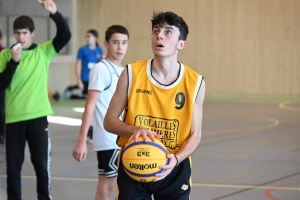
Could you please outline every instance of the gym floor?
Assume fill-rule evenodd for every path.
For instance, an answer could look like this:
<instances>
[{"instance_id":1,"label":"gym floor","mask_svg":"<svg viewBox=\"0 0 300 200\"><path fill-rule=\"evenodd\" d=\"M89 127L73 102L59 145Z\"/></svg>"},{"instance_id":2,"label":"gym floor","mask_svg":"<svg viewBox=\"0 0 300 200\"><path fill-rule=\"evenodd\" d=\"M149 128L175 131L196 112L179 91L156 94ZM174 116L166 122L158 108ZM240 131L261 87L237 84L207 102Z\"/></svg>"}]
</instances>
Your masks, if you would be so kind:
<instances>
[{"instance_id":1,"label":"gym floor","mask_svg":"<svg viewBox=\"0 0 300 200\"><path fill-rule=\"evenodd\" d=\"M190 200L300 200L300 102L280 100L274 102L254 100L218 100L207 99L204 104L203 130L201 143L193 156L192 180L193 184ZM51 194L54 200L94 199L97 183L97 165L96 154L92 149L92 144L88 143L88 156L85 162L80 163L73 159L72 151L77 139L84 101L80 100L63 101L53 102L54 116L49 121L62 120L56 116L71 118L72 126L55 123L50 123L50 128L52 145L51 168ZM31 200L36 199L36 187L35 174L30 159L27 146L22 171L22 196L24 200ZM6 199L6 174L4 145L0 145L0 199Z\"/></svg>"}]
</instances>

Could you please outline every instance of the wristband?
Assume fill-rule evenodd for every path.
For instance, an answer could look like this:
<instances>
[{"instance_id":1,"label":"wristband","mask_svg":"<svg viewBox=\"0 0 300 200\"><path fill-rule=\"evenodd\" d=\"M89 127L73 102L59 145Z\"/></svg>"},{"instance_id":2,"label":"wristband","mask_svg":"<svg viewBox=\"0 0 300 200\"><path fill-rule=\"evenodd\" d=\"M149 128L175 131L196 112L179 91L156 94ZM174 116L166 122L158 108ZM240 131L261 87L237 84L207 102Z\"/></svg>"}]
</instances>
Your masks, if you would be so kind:
<instances>
[{"instance_id":1,"label":"wristband","mask_svg":"<svg viewBox=\"0 0 300 200\"><path fill-rule=\"evenodd\" d=\"M176 158L176 165L175 166L179 165L178 164L178 159L174 153L174 157Z\"/></svg>"}]
</instances>

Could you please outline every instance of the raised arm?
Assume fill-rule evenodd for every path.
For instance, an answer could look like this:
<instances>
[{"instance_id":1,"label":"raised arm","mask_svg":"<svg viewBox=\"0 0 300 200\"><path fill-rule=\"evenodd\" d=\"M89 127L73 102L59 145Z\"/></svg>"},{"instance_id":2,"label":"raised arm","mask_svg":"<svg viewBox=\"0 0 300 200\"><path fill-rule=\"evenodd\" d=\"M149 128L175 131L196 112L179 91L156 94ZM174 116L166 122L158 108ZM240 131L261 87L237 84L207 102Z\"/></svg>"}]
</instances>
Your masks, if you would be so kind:
<instances>
[{"instance_id":1,"label":"raised arm","mask_svg":"<svg viewBox=\"0 0 300 200\"><path fill-rule=\"evenodd\" d=\"M43 0L38 0L41 5L50 13L50 17L52 18L55 23L57 28L57 32L55 38L54 36L53 43L54 47L57 53L65 46L70 39L71 37L71 33L68 25L66 21L62 16L57 10L56 4L52 1L54 0L49 0L41 1Z\"/></svg>"}]
</instances>

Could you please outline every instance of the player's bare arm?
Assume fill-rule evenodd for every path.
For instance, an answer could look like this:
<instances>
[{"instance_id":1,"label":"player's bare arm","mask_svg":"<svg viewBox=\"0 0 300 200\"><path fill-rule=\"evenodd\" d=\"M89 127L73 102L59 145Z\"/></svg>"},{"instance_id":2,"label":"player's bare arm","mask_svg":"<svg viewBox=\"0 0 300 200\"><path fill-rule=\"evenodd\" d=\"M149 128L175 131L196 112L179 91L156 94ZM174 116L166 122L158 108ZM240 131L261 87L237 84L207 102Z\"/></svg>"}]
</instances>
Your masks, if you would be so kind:
<instances>
[{"instance_id":1,"label":"player's bare arm","mask_svg":"<svg viewBox=\"0 0 300 200\"><path fill-rule=\"evenodd\" d=\"M85 110L82 116L82 124L80 128L80 131L77 142L74 148L73 153L73 157L80 162L84 161L86 159L87 155L87 151L86 140L89 127L91 125L93 114L97 100L98 100L100 92L96 90L89 90L88 93L85 108Z\"/></svg>"},{"instance_id":2,"label":"player's bare arm","mask_svg":"<svg viewBox=\"0 0 300 200\"><path fill-rule=\"evenodd\" d=\"M172 154L168 154L167 157L169 160L169 164L164 166L161 166L162 169L165 169L165 171L159 174L157 174L158 179L157 177L154 181L158 181L164 178L169 174L170 174L174 167L180 163L182 161L191 155L197 148L199 144L201 139L202 123L203 109L203 105L205 94L205 82L203 79L202 84L200 90L195 103L193 112L191 128L189 137L188 138L183 144L179 151L178 151L176 155Z\"/></svg>"},{"instance_id":3,"label":"player's bare arm","mask_svg":"<svg viewBox=\"0 0 300 200\"><path fill-rule=\"evenodd\" d=\"M132 131L126 124L119 120L119 117L126 106L127 104L128 79L127 75L127 71L128 70L124 69L119 78L116 90L110 102L110 104L105 117L104 120L104 128L109 132L122 136L130 137L132 133Z\"/></svg>"},{"instance_id":4,"label":"player's bare arm","mask_svg":"<svg viewBox=\"0 0 300 200\"><path fill-rule=\"evenodd\" d=\"M147 141L147 136L148 136L153 140L151 141L155 141L155 138L159 138L162 137L156 134L156 133L144 128L137 127L130 125L128 125L123 122L119 120L119 117L123 111L127 104L128 98L128 79L127 70L125 69L122 73L119 79L117 86L116 91L113 96L104 120L104 127L107 131L118 135L121 136L129 137L130 142L133 138L136 142L139 136L143 136L145 141Z\"/></svg>"},{"instance_id":5,"label":"player's bare arm","mask_svg":"<svg viewBox=\"0 0 300 200\"><path fill-rule=\"evenodd\" d=\"M179 163L186 158L192 154L197 148L199 144L201 139L202 129L203 108L203 106L205 95L205 82L203 79L202 84L200 90L195 103L192 119L191 129L189 137L183 144L181 149L180 149L176 155L178 159L178 163Z\"/></svg>"}]
</instances>

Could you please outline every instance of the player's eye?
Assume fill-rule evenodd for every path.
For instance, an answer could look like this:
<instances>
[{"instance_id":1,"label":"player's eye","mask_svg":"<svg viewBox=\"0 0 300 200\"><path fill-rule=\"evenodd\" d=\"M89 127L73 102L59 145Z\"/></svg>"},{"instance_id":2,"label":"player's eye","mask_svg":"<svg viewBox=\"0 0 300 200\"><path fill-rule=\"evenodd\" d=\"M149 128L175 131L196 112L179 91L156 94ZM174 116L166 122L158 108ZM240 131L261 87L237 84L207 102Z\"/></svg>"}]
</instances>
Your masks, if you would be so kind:
<instances>
[{"instance_id":1,"label":"player's eye","mask_svg":"<svg viewBox=\"0 0 300 200\"><path fill-rule=\"evenodd\" d=\"M170 30L166 30L166 34L172 34L172 31Z\"/></svg>"},{"instance_id":2,"label":"player's eye","mask_svg":"<svg viewBox=\"0 0 300 200\"><path fill-rule=\"evenodd\" d=\"M158 34L158 30L156 29L154 29L153 32L154 34Z\"/></svg>"}]
</instances>

